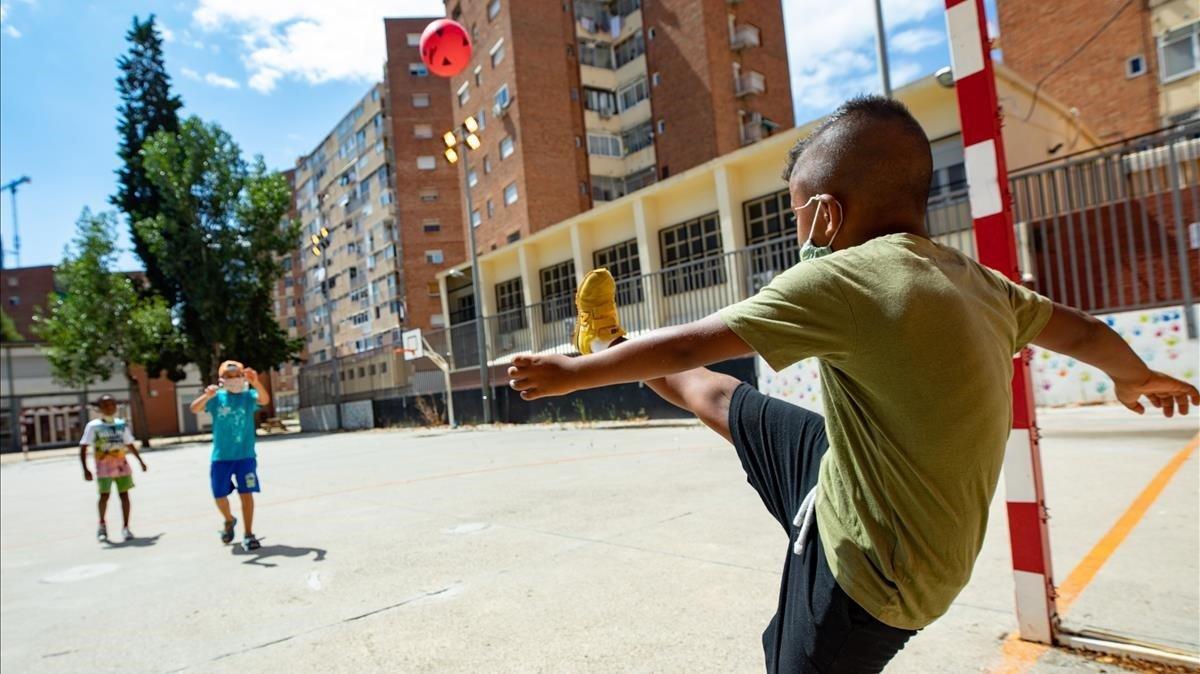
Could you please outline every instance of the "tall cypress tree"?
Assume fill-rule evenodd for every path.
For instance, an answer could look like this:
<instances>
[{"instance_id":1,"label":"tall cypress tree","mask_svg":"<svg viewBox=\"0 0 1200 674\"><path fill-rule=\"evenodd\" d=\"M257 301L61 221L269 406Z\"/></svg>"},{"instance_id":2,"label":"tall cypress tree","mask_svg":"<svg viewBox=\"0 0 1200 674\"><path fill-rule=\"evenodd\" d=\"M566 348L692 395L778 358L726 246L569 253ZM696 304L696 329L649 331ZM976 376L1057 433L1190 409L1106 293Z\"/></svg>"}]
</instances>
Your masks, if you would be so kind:
<instances>
[{"instance_id":1,"label":"tall cypress tree","mask_svg":"<svg viewBox=\"0 0 1200 674\"><path fill-rule=\"evenodd\" d=\"M146 175L140 152L146 140L158 131L177 132L179 128L178 110L183 106L180 98L171 94L169 77L164 64L161 38L152 14L144 22L135 17L126 37L130 50L117 61L121 75L116 79L120 98L118 131L120 135L118 153L123 163L117 171L118 181L116 194L109 201L125 214L136 254L143 263L152 289L172 303L178 301L179 284L163 273L160 263L135 226L139 221L157 216L163 203L159 191Z\"/></svg>"}]
</instances>

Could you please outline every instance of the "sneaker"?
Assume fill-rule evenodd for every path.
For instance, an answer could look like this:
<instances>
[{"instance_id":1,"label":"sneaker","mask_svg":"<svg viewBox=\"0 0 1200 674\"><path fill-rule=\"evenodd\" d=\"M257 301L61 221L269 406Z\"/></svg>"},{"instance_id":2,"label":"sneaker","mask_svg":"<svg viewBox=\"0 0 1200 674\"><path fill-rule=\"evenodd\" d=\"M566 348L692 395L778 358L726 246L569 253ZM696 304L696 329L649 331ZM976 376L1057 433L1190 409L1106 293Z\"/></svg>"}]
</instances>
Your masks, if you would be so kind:
<instances>
[{"instance_id":1,"label":"sneaker","mask_svg":"<svg viewBox=\"0 0 1200 674\"><path fill-rule=\"evenodd\" d=\"M237 522L236 517L231 520L225 522L222 530L219 531L221 541L225 544L230 544L234 538L234 528Z\"/></svg>"},{"instance_id":2,"label":"sneaker","mask_svg":"<svg viewBox=\"0 0 1200 674\"><path fill-rule=\"evenodd\" d=\"M606 268L598 268L588 273L579 287L576 296L577 315L572 340L574 345L581 354L590 354L597 350L605 348L626 334L620 325L615 301L616 287L615 280Z\"/></svg>"},{"instance_id":3,"label":"sneaker","mask_svg":"<svg viewBox=\"0 0 1200 674\"><path fill-rule=\"evenodd\" d=\"M96 535L98 541L103 542L108 542L108 537L106 525L104 523L100 523L97 530Z\"/></svg>"},{"instance_id":4,"label":"sneaker","mask_svg":"<svg viewBox=\"0 0 1200 674\"><path fill-rule=\"evenodd\" d=\"M252 534L244 536L242 543L243 550L250 551L260 549L261 544L257 538Z\"/></svg>"},{"instance_id":5,"label":"sneaker","mask_svg":"<svg viewBox=\"0 0 1200 674\"><path fill-rule=\"evenodd\" d=\"M122 530L122 534L123 540L127 542L132 540L136 537L134 535L128 527L124 527Z\"/></svg>"}]
</instances>

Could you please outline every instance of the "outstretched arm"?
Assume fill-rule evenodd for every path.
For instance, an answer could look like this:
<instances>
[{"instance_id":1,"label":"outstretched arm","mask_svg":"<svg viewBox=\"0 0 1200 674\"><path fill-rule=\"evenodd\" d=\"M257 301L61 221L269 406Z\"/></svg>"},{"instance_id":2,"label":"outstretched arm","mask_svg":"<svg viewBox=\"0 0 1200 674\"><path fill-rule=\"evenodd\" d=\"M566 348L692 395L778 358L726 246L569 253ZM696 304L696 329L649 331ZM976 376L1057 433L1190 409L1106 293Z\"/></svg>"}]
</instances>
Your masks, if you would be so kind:
<instances>
[{"instance_id":1,"label":"outstretched arm","mask_svg":"<svg viewBox=\"0 0 1200 674\"><path fill-rule=\"evenodd\" d=\"M218 388L216 385L210 385L194 400L193 400L189 407L194 414L199 414L204 408L207 402L216 395Z\"/></svg>"},{"instance_id":2,"label":"outstretched arm","mask_svg":"<svg viewBox=\"0 0 1200 674\"><path fill-rule=\"evenodd\" d=\"M508 371L511 387L520 392L523 400L562 395L579 390L653 379L753 353L749 346L715 315L680 326L661 329L617 345L598 354L575 358L556 355L517 356Z\"/></svg>"},{"instance_id":3,"label":"outstretched arm","mask_svg":"<svg viewBox=\"0 0 1200 674\"><path fill-rule=\"evenodd\" d=\"M1189 404L1200 407L1200 393L1195 386L1162 373L1151 370L1118 334L1101 321L1085 313L1056 303L1051 317L1041 332L1032 342L1038 346L1067 355L1094 366L1105 372L1113 380L1117 399L1129 409L1139 414L1145 413L1139 398L1144 396L1167 417L1173 416L1176 406L1181 414L1187 414Z\"/></svg>"}]
</instances>

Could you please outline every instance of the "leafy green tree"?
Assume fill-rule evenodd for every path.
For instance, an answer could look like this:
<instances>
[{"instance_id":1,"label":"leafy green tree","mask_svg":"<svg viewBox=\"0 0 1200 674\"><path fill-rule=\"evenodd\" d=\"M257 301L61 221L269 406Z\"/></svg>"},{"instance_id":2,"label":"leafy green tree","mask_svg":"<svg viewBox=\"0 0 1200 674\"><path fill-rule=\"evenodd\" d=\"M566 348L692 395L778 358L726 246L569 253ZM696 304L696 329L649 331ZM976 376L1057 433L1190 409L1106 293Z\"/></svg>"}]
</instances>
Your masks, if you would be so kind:
<instances>
[{"instance_id":1,"label":"leafy green tree","mask_svg":"<svg viewBox=\"0 0 1200 674\"><path fill-rule=\"evenodd\" d=\"M85 208L77 223L77 233L62 262L56 269L56 278L61 290L48 298L48 312L39 311L35 318L34 332L45 341L44 352L50 363L54 379L67 386L83 388L108 379L118 372L124 375L129 387L129 395L140 440L148 441L146 418L134 367L154 360L164 344L170 345L175 333L169 307L161 297L141 294L132 276L112 270L119 252L115 244L117 225L115 216L110 213L93 214Z\"/></svg>"},{"instance_id":2,"label":"leafy green tree","mask_svg":"<svg viewBox=\"0 0 1200 674\"><path fill-rule=\"evenodd\" d=\"M117 170L117 190L109 202L127 216L135 252L144 265L151 287L170 301L175 301L178 291L177 283L163 274L158 261L135 228L136 222L157 215L162 201L155 186L147 177L140 152L147 139L158 131L176 132L179 126L178 111L182 105L180 98L170 93L170 78L165 69L161 38L152 14L144 21L134 17L132 25L126 35L130 51L118 59L118 67L121 73L117 80L117 87L120 98L118 131L120 135L118 150L121 165Z\"/></svg>"},{"instance_id":3,"label":"leafy green tree","mask_svg":"<svg viewBox=\"0 0 1200 674\"><path fill-rule=\"evenodd\" d=\"M14 322L1 308L0 310L0 338L4 341L23 341L23 337L18 331Z\"/></svg>"},{"instance_id":4,"label":"leafy green tree","mask_svg":"<svg viewBox=\"0 0 1200 674\"><path fill-rule=\"evenodd\" d=\"M289 339L273 317L273 286L283 272L278 258L295 247L300 225L286 219L292 193L283 174L268 171L260 157L249 165L228 133L193 116L182 123L178 133L158 132L143 146L142 163L161 200L158 214L138 222L135 228L165 275L179 284L179 296L174 308L183 334L188 362L196 363L206 384L214 381L216 368L223 359L234 357L264 372L297 357L302 340Z\"/></svg>"}]
</instances>

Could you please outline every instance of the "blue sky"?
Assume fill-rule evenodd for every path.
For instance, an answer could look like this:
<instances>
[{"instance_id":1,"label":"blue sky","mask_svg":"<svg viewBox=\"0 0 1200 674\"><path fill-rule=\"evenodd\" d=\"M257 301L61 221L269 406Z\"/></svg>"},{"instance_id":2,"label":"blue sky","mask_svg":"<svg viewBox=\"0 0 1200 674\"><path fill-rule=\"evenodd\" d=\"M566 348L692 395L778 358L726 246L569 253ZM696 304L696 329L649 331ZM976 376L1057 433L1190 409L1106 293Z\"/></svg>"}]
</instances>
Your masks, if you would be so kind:
<instances>
[{"instance_id":1,"label":"blue sky","mask_svg":"<svg viewBox=\"0 0 1200 674\"><path fill-rule=\"evenodd\" d=\"M271 167L284 169L313 147L382 73L384 54L382 17L442 15L442 0L359 0L346 4L323 0L193 0L137 1L3 0L0 27L0 180L5 182L26 174L33 180L18 191L22 266L58 263L81 209L107 210L116 168L116 59L125 49L124 35L133 16L155 13L165 30L166 65L188 113L221 124L238 141L247 157L260 153ZM784 0L785 18L796 120L803 121L824 114L847 96L877 89L870 0ZM942 0L885 0L893 85L903 84L948 64ZM13 266L10 199L4 193L0 216L7 266ZM122 232L122 268L140 268Z\"/></svg>"}]
</instances>

